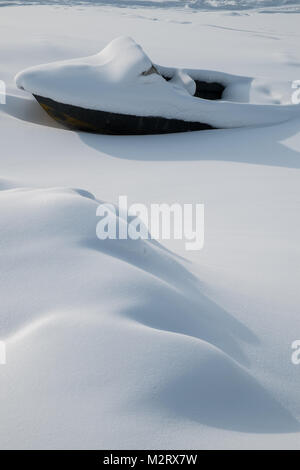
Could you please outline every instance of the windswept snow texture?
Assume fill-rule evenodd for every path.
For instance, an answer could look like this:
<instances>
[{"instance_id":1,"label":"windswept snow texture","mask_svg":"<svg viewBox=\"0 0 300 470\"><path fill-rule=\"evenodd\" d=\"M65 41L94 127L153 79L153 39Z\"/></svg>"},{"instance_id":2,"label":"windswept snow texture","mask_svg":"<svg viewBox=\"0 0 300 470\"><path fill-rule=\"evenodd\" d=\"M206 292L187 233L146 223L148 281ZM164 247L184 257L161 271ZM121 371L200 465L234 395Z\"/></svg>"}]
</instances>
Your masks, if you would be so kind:
<instances>
[{"instance_id":1,"label":"windswept snow texture","mask_svg":"<svg viewBox=\"0 0 300 470\"><path fill-rule=\"evenodd\" d=\"M134 407L135 413L168 412L182 419L218 428L246 432L291 432L299 430L297 422L293 417L243 366L246 361L239 344L257 342L252 332L221 308L202 294L199 282L178 260L159 245L145 240L133 241L95 240L95 213L99 202L87 191L60 188L34 189L21 188L2 191L0 195L2 259L6 273L14 273L4 278L1 284L2 312L2 334L7 340L11 365L3 370L2 381L21 381L22 387L13 388L8 398L6 387L1 387L1 403L14 403L14 412L9 405L0 411L5 425L0 440L6 444L12 437L23 446L34 445L36 427L41 445L46 446L49 429L66 432L67 437L60 442L65 445L83 445L82 422L88 420L83 441L97 447L97 439L109 443L102 434L95 433L95 425L107 420L118 423L118 407ZM26 438L22 433L23 420L30 431ZM64 413L50 412L57 408L58 402ZM15 296L8 297L5 293L15 290ZM46 402L46 410L42 412L42 404Z\"/></svg>"},{"instance_id":2,"label":"windswept snow texture","mask_svg":"<svg viewBox=\"0 0 300 470\"><path fill-rule=\"evenodd\" d=\"M168 74L176 65L208 75L219 69L223 79L239 76L240 86L226 89L228 104L234 95L237 105L262 103L284 109L291 102L292 82L300 78L299 15L277 13L231 15L221 12L137 8L20 6L0 9L0 78L7 86L6 104L0 104L1 173L0 178L0 340L6 343L7 365L0 365L0 449L92 449L189 449L300 448L300 366L292 365L292 342L299 339L300 193L300 119L296 116L278 125L154 136L106 136L69 131L55 124L28 92L15 88L14 77L21 70L47 63L92 56L117 36L133 36ZM100 240L96 237L97 209L101 200L118 206L119 195L127 195L129 204L176 203L205 203L205 243L202 251L185 251L185 240ZM177 77L188 99L193 84L184 74ZM143 69L151 64L141 52L132 61ZM113 211L111 216L119 225L128 223Z\"/></svg>"}]
</instances>

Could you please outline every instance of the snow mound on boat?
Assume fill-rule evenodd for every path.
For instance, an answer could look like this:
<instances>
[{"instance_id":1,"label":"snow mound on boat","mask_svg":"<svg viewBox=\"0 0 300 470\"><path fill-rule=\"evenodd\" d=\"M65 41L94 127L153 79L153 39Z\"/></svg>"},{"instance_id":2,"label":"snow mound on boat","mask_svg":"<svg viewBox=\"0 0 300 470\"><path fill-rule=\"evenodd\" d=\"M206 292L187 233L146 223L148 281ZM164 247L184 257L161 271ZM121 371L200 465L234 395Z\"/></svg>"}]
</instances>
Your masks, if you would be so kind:
<instances>
[{"instance_id":1,"label":"snow mound on boat","mask_svg":"<svg viewBox=\"0 0 300 470\"><path fill-rule=\"evenodd\" d=\"M251 83L251 79L217 72L191 71L154 66L139 44L129 37L121 37L114 40L98 54L83 58L57 62L33 67L19 73L16 77L17 86L35 95L54 100L56 102L89 109L128 115L160 117L185 121L204 123L216 128L225 128L264 125L280 123L300 116L300 105L269 105L234 102L239 100L241 82ZM224 95L228 101L211 101L192 96L195 90L195 80L214 82L218 80L228 88ZM163 70L172 71L172 75L167 81L163 75Z\"/></svg>"},{"instance_id":2,"label":"snow mound on boat","mask_svg":"<svg viewBox=\"0 0 300 470\"><path fill-rule=\"evenodd\" d=\"M132 39L128 37L120 37L114 40L99 53L95 55L83 58L56 62L27 69L16 76L16 83L19 88L27 90L33 94L52 99L59 102L89 109L96 109L114 112L121 112L127 114L144 112L146 108L149 114L157 113L157 103L163 99L164 94L176 91L187 94L186 85L178 80L175 84L169 84L156 70L151 61L140 46ZM154 97L155 104L150 106Z\"/></svg>"},{"instance_id":3,"label":"snow mound on boat","mask_svg":"<svg viewBox=\"0 0 300 470\"><path fill-rule=\"evenodd\" d=\"M39 66L33 67L17 75L16 80L17 86L40 94L44 96L48 94L49 89L45 87L47 81L51 89L54 93L55 87L72 84L72 89L75 90L76 85L81 85L90 83L94 84L94 79L98 82L118 84L131 83L142 74L146 75L152 71L152 63L143 50L134 40L129 37L119 37L111 42L98 54L78 59L57 62ZM80 79L84 79L83 84Z\"/></svg>"}]
</instances>

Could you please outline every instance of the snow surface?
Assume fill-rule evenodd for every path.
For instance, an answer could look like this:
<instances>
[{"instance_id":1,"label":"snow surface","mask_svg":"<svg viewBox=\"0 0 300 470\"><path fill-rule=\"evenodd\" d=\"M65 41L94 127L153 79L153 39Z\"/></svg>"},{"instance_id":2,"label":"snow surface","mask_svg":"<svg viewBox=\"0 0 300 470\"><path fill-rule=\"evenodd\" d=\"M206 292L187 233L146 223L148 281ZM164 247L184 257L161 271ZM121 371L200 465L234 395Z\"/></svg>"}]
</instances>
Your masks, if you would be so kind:
<instances>
[{"instance_id":1,"label":"snow surface","mask_svg":"<svg viewBox=\"0 0 300 470\"><path fill-rule=\"evenodd\" d=\"M259 105L240 103L229 103L222 100L214 101L204 100L193 96L196 86L193 79L204 80L211 82L217 81L228 86L226 98L239 102L241 88L246 85L250 97L252 79L219 74L212 71L198 71L174 70L171 74L173 80L167 81L157 73L149 73L154 66L140 46L130 37L120 37L115 39L98 54L84 58L36 66L19 73L16 77L17 86L36 95L52 99L58 102L90 109L142 116L154 116L206 123L217 128L226 128L278 123L300 116L300 104L280 105ZM158 66L159 71L164 69Z\"/></svg>"},{"instance_id":2,"label":"snow surface","mask_svg":"<svg viewBox=\"0 0 300 470\"><path fill-rule=\"evenodd\" d=\"M253 9L264 12L268 12L278 11L278 9L283 12L294 12L299 11L299 0L117 0L31 0L0 0L0 5L8 6L23 5L64 5L68 6L95 5L107 5L135 8L133 7L160 8L175 8L179 9L186 8L193 10L211 11L212 10L230 11L234 14L239 11Z\"/></svg>"},{"instance_id":3,"label":"snow surface","mask_svg":"<svg viewBox=\"0 0 300 470\"><path fill-rule=\"evenodd\" d=\"M257 77L252 93L252 102L287 103L290 99L287 84L300 77L299 17L295 14L253 13L234 15L228 13L98 7L58 8L42 6L0 8L0 77L7 85L6 105L0 104L1 168L0 191L1 337L7 343L7 364L0 367L0 448L299 448L300 388L299 368L291 363L291 343L299 337L299 216L300 118L274 126L208 131L161 136L113 137L67 131L50 119L29 93L16 89L13 76L26 67L93 54L119 35L133 36L160 65L206 70L219 70L234 76ZM127 195L130 203L205 203L205 246L201 252L185 252L183 241L173 240L156 243L145 241L102 242L95 237L98 201L118 202L119 195ZM240 88L240 100L248 100L244 85Z\"/></svg>"}]
</instances>

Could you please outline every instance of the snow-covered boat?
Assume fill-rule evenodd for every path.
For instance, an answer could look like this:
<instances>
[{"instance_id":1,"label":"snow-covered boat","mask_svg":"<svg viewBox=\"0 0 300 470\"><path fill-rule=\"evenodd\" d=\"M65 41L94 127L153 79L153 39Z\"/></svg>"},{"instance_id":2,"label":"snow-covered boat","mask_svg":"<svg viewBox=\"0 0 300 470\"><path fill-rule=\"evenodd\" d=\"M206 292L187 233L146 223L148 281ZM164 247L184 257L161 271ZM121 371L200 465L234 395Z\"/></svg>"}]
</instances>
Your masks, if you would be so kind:
<instances>
[{"instance_id":1,"label":"snow-covered boat","mask_svg":"<svg viewBox=\"0 0 300 470\"><path fill-rule=\"evenodd\" d=\"M220 128L229 128L276 124L300 116L300 106L291 102L292 92L291 83L281 83L228 74L214 71L172 68L153 64L141 47L131 38L121 37L114 40L99 53L93 56L32 67L16 75L16 83L18 87L32 93L43 108L56 120L73 129L106 134L154 134Z\"/></svg>"}]
</instances>

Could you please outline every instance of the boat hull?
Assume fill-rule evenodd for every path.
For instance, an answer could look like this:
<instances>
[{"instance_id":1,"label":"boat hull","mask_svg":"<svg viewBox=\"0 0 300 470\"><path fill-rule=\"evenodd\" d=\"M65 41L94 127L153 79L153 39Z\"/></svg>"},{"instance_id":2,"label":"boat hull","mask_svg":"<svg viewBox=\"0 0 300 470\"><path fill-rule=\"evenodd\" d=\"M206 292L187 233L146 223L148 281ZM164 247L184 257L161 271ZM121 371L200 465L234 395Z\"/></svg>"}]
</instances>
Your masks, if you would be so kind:
<instances>
[{"instance_id":1,"label":"boat hull","mask_svg":"<svg viewBox=\"0 0 300 470\"><path fill-rule=\"evenodd\" d=\"M97 110L89 109L62 103L34 94L33 96L48 114L57 121L70 129L94 133L117 135L134 135L157 134L162 134L213 129L210 124L198 122L191 122L174 119L169 119L157 116L139 116L115 113Z\"/></svg>"}]
</instances>

